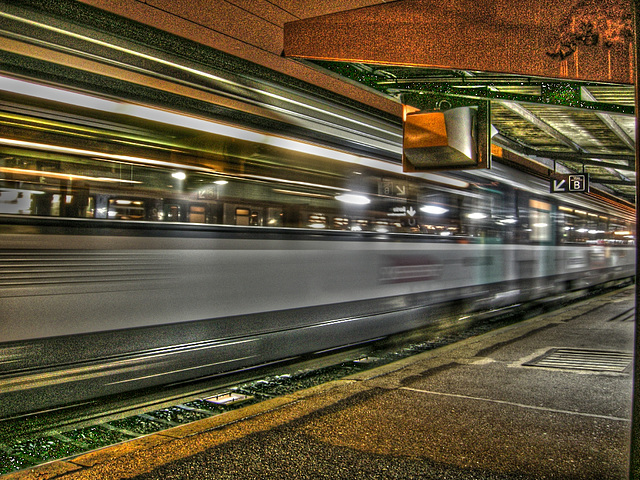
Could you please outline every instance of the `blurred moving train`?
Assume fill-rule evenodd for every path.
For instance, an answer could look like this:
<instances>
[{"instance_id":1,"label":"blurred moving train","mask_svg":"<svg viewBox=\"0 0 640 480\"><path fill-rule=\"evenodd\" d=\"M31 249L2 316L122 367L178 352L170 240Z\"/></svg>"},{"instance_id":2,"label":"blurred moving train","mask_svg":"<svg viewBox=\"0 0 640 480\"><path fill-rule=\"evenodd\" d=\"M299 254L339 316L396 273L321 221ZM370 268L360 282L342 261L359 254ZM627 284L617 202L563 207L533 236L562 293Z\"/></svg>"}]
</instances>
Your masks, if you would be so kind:
<instances>
[{"instance_id":1,"label":"blurred moving train","mask_svg":"<svg viewBox=\"0 0 640 480\"><path fill-rule=\"evenodd\" d=\"M86 400L102 395L216 375L292 357L366 341L429 324L439 306L462 301L472 309L506 305L634 276L635 264L633 217L592 195L550 196L546 182L496 163L493 170L451 174L403 174L397 163L222 123L187 112L110 99L11 77L0 77L0 417Z\"/></svg>"}]
</instances>

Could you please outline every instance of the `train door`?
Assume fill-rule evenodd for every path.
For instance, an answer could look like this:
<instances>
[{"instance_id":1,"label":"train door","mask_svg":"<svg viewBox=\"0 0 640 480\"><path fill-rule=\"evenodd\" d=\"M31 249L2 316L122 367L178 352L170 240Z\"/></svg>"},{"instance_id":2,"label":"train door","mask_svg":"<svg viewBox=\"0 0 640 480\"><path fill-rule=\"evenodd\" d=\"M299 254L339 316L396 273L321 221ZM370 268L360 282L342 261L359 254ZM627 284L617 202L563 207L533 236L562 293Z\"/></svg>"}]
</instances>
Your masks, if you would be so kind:
<instances>
[{"instance_id":1,"label":"train door","mask_svg":"<svg viewBox=\"0 0 640 480\"><path fill-rule=\"evenodd\" d=\"M172 222L181 222L181 206L178 204L165 204L163 208L164 212L164 217L165 221Z\"/></svg>"},{"instance_id":2,"label":"train door","mask_svg":"<svg viewBox=\"0 0 640 480\"><path fill-rule=\"evenodd\" d=\"M224 223L226 224L244 226L260 226L264 225L264 214L263 209L254 207L248 207L230 204L225 204L224 213Z\"/></svg>"},{"instance_id":3,"label":"train door","mask_svg":"<svg viewBox=\"0 0 640 480\"><path fill-rule=\"evenodd\" d=\"M191 223L206 223L206 219L205 206L203 205L189 205L188 221Z\"/></svg>"},{"instance_id":4,"label":"train door","mask_svg":"<svg viewBox=\"0 0 640 480\"><path fill-rule=\"evenodd\" d=\"M251 213L250 209L246 208L235 208L235 218L234 225L249 226L251 222Z\"/></svg>"}]
</instances>

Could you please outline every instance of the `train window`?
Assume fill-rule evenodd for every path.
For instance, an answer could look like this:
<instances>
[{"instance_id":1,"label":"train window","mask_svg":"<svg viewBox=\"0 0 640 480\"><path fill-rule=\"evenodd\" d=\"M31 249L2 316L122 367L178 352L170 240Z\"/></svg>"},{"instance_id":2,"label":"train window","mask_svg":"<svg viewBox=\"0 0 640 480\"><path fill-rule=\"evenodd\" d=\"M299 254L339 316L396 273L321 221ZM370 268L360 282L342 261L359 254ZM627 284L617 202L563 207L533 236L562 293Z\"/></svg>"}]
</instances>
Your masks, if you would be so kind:
<instances>
[{"instance_id":1,"label":"train window","mask_svg":"<svg viewBox=\"0 0 640 480\"><path fill-rule=\"evenodd\" d=\"M145 220L145 214L144 203L141 201L126 199L110 199L108 210L108 218L118 220Z\"/></svg>"},{"instance_id":2,"label":"train window","mask_svg":"<svg viewBox=\"0 0 640 480\"><path fill-rule=\"evenodd\" d=\"M87 207L86 208L85 214L84 216L88 218L93 218L95 217L95 213L96 205L95 197L91 196L92 197L88 197Z\"/></svg>"},{"instance_id":3,"label":"train window","mask_svg":"<svg viewBox=\"0 0 640 480\"><path fill-rule=\"evenodd\" d=\"M195 205L190 205L189 210L189 223L205 223L206 221L205 210L205 206Z\"/></svg>"},{"instance_id":4,"label":"train window","mask_svg":"<svg viewBox=\"0 0 640 480\"><path fill-rule=\"evenodd\" d=\"M529 220L530 240L534 242L539 242L543 243L550 242L552 239L551 204L545 202L533 199L530 199L529 204Z\"/></svg>"},{"instance_id":5,"label":"train window","mask_svg":"<svg viewBox=\"0 0 640 480\"><path fill-rule=\"evenodd\" d=\"M438 179L401 174L394 170L340 161L318 155L201 132L179 125L168 125L138 118L101 112L98 123L91 112L60 105L60 116L55 115L55 102L38 103L36 99L31 107L18 115L11 113L13 123L5 125L5 137L16 141L0 147L0 214L128 220L204 223L235 225L425 234L441 237L474 237L483 242L566 242L618 244L633 241L633 225L615 221L611 215L557 207L541 193L538 199L532 199L534 192L460 172ZM92 126L91 149L70 132L78 130L76 124L64 129L69 118ZM41 134L52 139L52 147L33 141Z\"/></svg>"},{"instance_id":6,"label":"train window","mask_svg":"<svg viewBox=\"0 0 640 480\"><path fill-rule=\"evenodd\" d=\"M61 210L61 195L57 194L53 194L51 198L51 202L50 213L53 216L60 216Z\"/></svg>"},{"instance_id":7,"label":"train window","mask_svg":"<svg viewBox=\"0 0 640 480\"><path fill-rule=\"evenodd\" d=\"M174 204L169 204L164 206L164 217L166 221L173 222L179 222L180 218L181 210L180 205Z\"/></svg>"},{"instance_id":8,"label":"train window","mask_svg":"<svg viewBox=\"0 0 640 480\"><path fill-rule=\"evenodd\" d=\"M307 226L310 228L319 229L323 229L327 227L327 217L323 214L315 213L315 214L309 214Z\"/></svg>"},{"instance_id":9,"label":"train window","mask_svg":"<svg viewBox=\"0 0 640 480\"><path fill-rule=\"evenodd\" d=\"M364 231L368 230L368 226L369 224L368 220L364 219L357 219L352 223L351 227L351 231Z\"/></svg>"},{"instance_id":10,"label":"train window","mask_svg":"<svg viewBox=\"0 0 640 480\"><path fill-rule=\"evenodd\" d=\"M390 225L388 221L384 220L377 220L372 222L372 230L379 233L386 233L390 232L392 227Z\"/></svg>"},{"instance_id":11,"label":"train window","mask_svg":"<svg viewBox=\"0 0 640 480\"><path fill-rule=\"evenodd\" d=\"M250 225L253 226L261 226L262 224L262 218L260 213L256 211L252 211L250 215Z\"/></svg>"},{"instance_id":12,"label":"train window","mask_svg":"<svg viewBox=\"0 0 640 480\"><path fill-rule=\"evenodd\" d=\"M250 210L245 208L236 208L235 213L235 225L249 226L250 224Z\"/></svg>"},{"instance_id":13,"label":"train window","mask_svg":"<svg viewBox=\"0 0 640 480\"><path fill-rule=\"evenodd\" d=\"M283 220L284 214L281 208L273 207L267 209L267 226L274 227L279 227L283 225Z\"/></svg>"},{"instance_id":14,"label":"train window","mask_svg":"<svg viewBox=\"0 0 640 480\"><path fill-rule=\"evenodd\" d=\"M349 227L349 219L345 217L334 217L333 220L333 229L340 230L347 230Z\"/></svg>"}]
</instances>

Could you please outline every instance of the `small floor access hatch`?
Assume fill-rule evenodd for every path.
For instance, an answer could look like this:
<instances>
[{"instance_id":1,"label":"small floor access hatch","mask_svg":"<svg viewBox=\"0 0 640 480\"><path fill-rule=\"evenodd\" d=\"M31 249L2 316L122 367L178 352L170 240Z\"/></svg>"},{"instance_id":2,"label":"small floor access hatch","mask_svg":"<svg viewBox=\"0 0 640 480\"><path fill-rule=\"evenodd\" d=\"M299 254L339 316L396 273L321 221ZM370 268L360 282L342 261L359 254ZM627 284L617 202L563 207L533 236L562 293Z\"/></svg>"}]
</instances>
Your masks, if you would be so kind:
<instances>
[{"instance_id":1,"label":"small floor access hatch","mask_svg":"<svg viewBox=\"0 0 640 480\"><path fill-rule=\"evenodd\" d=\"M633 354L628 352L565 348L552 348L544 354L529 362L522 364L526 366L565 369L573 370L597 372L626 373L630 371L633 358Z\"/></svg>"}]
</instances>

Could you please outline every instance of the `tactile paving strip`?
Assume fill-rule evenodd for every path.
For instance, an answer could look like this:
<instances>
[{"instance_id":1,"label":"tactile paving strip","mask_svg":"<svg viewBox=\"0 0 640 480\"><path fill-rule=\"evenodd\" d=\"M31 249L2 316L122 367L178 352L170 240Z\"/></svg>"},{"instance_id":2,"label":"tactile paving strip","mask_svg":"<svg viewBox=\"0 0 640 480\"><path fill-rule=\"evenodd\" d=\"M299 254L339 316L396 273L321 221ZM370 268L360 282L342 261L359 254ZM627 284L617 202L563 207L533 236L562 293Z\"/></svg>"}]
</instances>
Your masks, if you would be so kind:
<instances>
[{"instance_id":1,"label":"tactile paving strip","mask_svg":"<svg viewBox=\"0 0 640 480\"><path fill-rule=\"evenodd\" d=\"M628 352L596 350L588 349L556 348L552 348L543 355L522 365L527 366L601 372L625 373L630 371L633 358L633 354Z\"/></svg>"}]
</instances>

